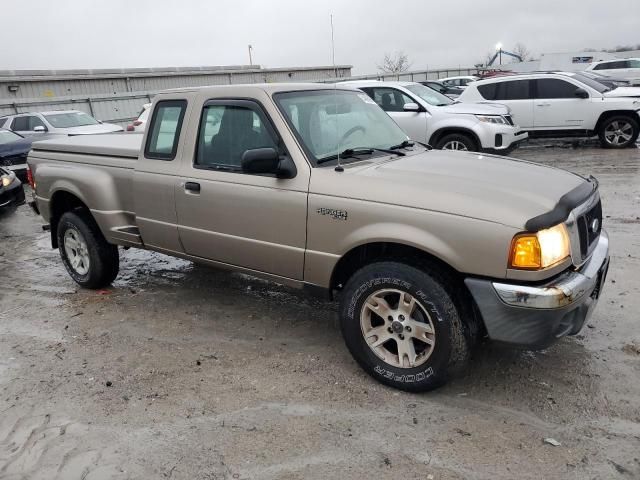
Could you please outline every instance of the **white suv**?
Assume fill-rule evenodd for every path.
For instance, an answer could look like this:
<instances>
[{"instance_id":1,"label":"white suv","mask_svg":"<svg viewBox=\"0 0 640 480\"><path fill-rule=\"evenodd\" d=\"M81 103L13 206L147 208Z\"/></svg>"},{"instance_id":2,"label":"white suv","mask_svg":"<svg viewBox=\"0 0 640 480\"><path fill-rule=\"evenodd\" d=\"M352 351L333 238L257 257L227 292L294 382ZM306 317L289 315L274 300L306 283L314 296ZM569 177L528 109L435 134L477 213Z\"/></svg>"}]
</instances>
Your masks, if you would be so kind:
<instances>
[{"instance_id":1,"label":"white suv","mask_svg":"<svg viewBox=\"0 0 640 480\"><path fill-rule=\"evenodd\" d=\"M414 140L429 144L439 149L478 151L506 154L528 137L527 133L513 123L507 107L496 103L478 105L462 104L421 84L412 82L350 81L344 82L363 91L372 99Z\"/></svg>"},{"instance_id":2,"label":"white suv","mask_svg":"<svg viewBox=\"0 0 640 480\"><path fill-rule=\"evenodd\" d=\"M622 148L634 145L640 131L640 99L607 95L609 89L602 84L585 76L578 81L577 77L561 73L534 73L489 79L476 82L470 85L458 99L462 102L468 103L489 101L502 103L509 107L515 121L533 137L558 137L598 135L602 146L608 148Z\"/></svg>"},{"instance_id":3,"label":"white suv","mask_svg":"<svg viewBox=\"0 0 640 480\"><path fill-rule=\"evenodd\" d=\"M628 59L621 59L601 61L592 63L584 70L591 71L614 77L628 79L640 79L640 58L630 58Z\"/></svg>"}]
</instances>

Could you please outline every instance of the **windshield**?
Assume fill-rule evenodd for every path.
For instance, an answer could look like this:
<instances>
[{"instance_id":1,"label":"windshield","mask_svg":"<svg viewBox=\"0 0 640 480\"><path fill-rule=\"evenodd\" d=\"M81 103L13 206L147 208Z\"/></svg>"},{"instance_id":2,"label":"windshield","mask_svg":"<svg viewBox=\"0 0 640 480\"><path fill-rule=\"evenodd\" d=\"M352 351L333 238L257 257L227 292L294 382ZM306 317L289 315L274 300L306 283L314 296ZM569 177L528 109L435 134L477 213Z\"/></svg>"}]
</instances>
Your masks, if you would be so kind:
<instances>
[{"instance_id":1,"label":"windshield","mask_svg":"<svg viewBox=\"0 0 640 480\"><path fill-rule=\"evenodd\" d=\"M405 88L419 97L431 105L436 106L445 106L454 103L452 99L432 89L416 83L417 84L411 84L404 87Z\"/></svg>"},{"instance_id":2,"label":"windshield","mask_svg":"<svg viewBox=\"0 0 640 480\"><path fill-rule=\"evenodd\" d=\"M0 144L6 144L14 142L22 138L24 137L7 130L1 130L0 128Z\"/></svg>"},{"instance_id":3,"label":"windshield","mask_svg":"<svg viewBox=\"0 0 640 480\"><path fill-rule=\"evenodd\" d=\"M604 93L612 89L600 82L579 73L573 74L574 79L578 80L578 81L587 85L600 93Z\"/></svg>"},{"instance_id":4,"label":"windshield","mask_svg":"<svg viewBox=\"0 0 640 480\"><path fill-rule=\"evenodd\" d=\"M66 112L64 113L46 114L44 116L51 125L56 128L67 128L100 124L97 120L83 112Z\"/></svg>"},{"instance_id":5,"label":"windshield","mask_svg":"<svg viewBox=\"0 0 640 480\"><path fill-rule=\"evenodd\" d=\"M356 149L369 147L385 149L400 144L409 138L398 126L371 98L362 92L339 90L294 91L274 94L275 101L298 138L310 159L315 164L322 159L339 153L347 149ZM381 152L371 152L376 155Z\"/></svg>"}]
</instances>

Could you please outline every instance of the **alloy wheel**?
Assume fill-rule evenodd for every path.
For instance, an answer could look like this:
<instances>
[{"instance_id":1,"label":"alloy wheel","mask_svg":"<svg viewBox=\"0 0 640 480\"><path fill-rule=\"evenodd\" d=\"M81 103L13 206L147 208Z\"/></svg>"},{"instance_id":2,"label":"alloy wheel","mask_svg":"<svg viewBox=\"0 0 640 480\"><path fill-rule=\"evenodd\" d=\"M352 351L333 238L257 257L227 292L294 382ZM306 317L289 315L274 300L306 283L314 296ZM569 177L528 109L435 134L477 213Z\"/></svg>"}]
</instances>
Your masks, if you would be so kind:
<instances>
[{"instance_id":1,"label":"alloy wheel","mask_svg":"<svg viewBox=\"0 0 640 480\"><path fill-rule=\"evenodd\" d=\"M455 140L451 140L453 141L446 142L441 149L446 150L468 151L468 150L467 146L463 143L459 141Z\"/></svg>"},{"instance_id":2,"label":"alloy wheel","mask_svg":"<svg viewBox=\"0 0 640 480\"><path fill-rule=\"evenodd\" d=\"M79 231L73 228L69 228L64 235L64 247L67 258L70 265L77 274L84 276L89 272L90 260L88 249L85 239Z\"/></svg>"},{"instance_id":3,"label":"alloy wheel","mask_svg":"<svg viewBox=\"0 0 640 480\"><path fill-rule=\"evenodd\" d=\"M623 120L617 120L610 123L605 129L604 136L607 143L616 146L623 145L631 140L633 133L633 127L630 123Z\"/></svg>"}]
</instances>

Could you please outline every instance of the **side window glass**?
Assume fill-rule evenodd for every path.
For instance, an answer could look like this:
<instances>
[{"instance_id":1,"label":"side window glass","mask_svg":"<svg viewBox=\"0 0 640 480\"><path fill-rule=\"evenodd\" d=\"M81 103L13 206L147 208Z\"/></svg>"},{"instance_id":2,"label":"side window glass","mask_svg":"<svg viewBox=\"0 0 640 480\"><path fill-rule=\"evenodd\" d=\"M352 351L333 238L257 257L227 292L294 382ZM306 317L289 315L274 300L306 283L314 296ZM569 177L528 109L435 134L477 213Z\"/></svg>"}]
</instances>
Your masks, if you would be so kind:
<instances>
[{"instance_id":1,"label":"side window glass","mask_svg":"<svg viewBox=\"0 0 640 480\"><path fill-rule=\"evenodd\" d=\"M634 59L630 60L629 59L629 64L628 68L640 68L640 60Z\"/></svg>"},{"instance_id":2,"label":"side window glass","mask_svg":"<svg viewBox=\"0 0 640 480\"><path fill-rule=\"evenodd\" d=\"M267 126L266 118L261 110L239 105L209 105L204 108L201 117L198 142L198 148L195 165L204 168L220 168L240 171L242 157L245 151L260 148L271 148L278 149L277 141Z\"/></svg>"},{"instance_id":3,"label":"side window glass","mask_svg":"<svg viewBox=\"0 0 640 480\"><path fill-rule=\"evenodd\" d=\"M148 158L162 160L172 160L175 158L182 125L187 104L186 100L169 100L158 102L153 112L150 128L145 148L145 157Z\"/></svg>"},{"instance_id":4,"label":"side window glass","mask_svg":"<svg viewBox=\"0 0 640 480\"><path fill-rule=\"evenodd\" d=\"M35 116L31 116L27 117L29 121L28 126L28 130L33 131L36 127L40 126L45 128L46 130L46 127L44 123L39 117Z\"/></svg>"},{"instance_id":5,"label":"side window glass","mask_svg":"<svg viewBox=\"0 0 640 480\"><path fill-rule=\"evenodd\" d=\"M12 124L11 129L15 131L28 131L29 129L29 117L25 116L21 117L17 117L13 120Z\"/></svg>"},{"instance_id":6,"label":"side window glass","mask_svg":"<svg viewBox=\"0 0 640 480\"><path fill-rule=\"evenodd\" d=\"M530 89L530 80L516 80L514 81L508 81L497 83L497 90L494 99L497 100L516 100L531 99L532 97Z\"/></svg>"},{"instance_id":7,"label":"side window glass","mask_svg":"<svg viewBox=\"0 0 640 480\"><path fill-rule=\"evenodd\" d=\"M536 98L543 99L574 98L576 98L575 93L578 87L568 82L557 79L538 79L536 82L537 91Z\"/></svg>"},{"instance_id":8,"label":"side window glass","mask_svg":"<svg viewBox=\"0 0 640 480\"><path fill-rule=\"evenodd\" d=\"M405 103L416 103L412 99L400 91L392 88L373 88L373 99L384 111L391 112L403 112Z\"/></svg>"},{"instance_id":9,"label":"side window glass","mask_svg":"<svg viewBox=\"0 0 640 480\"><path fill-rule=\"evenodd\" d=\"M497 91L497 87L500 83L488 83L490 84L479 85L477 88L482 97L487 100L496 100Z\"/></svg>"}]
</instances>

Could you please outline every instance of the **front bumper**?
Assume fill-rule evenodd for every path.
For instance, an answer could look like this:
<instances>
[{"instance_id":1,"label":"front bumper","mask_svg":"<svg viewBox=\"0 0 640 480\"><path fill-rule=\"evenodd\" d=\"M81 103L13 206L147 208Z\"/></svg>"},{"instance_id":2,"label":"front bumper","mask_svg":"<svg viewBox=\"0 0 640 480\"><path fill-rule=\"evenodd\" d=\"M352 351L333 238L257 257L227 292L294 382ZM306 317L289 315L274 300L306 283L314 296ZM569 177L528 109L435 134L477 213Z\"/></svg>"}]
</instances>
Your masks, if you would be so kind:
<instances>
[{"instance_id":1,"label":"front bumper","mask_svg":"<svg viewBox=\"0 0 640 480\"><path fill-rule=\"evenodd\" d=\"M483 124L479 137L481 141L483 151L490 153L497 153L504 154L509 152L518 147L519 144L528 139L528 133L522 130L517 126L488 124Z\"/></svg>"},{"instance_id":2,"label":"front bumper","mask_svg":"<svg viewBox=\"0 0 640 480\"><path fill-rule=\"evenodd\" d=\"M598 243L591 256L580 268L566 271L550 281L540 284L511 284L469 277L465 281L482 315L489 337L493 340L534 349L545 348L562 336L577 334L590 316L596 305L606 278L610 261L608 235L602 229Z\"/></svg>"},{"instance_id":3,"label":"front bumper","mask_svg":"<svg viewBox=\"0 0 640 480\"><path fill-rule=\"evenodd\" d=\"M0 209L10 208L15 207L21 205L25 203L25 195L22 184L19 180L15 180L13 184L8 187L0 188Z\"/></svg>"}]
</instances>

